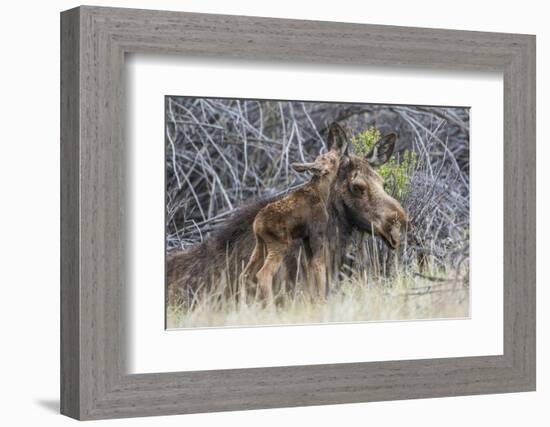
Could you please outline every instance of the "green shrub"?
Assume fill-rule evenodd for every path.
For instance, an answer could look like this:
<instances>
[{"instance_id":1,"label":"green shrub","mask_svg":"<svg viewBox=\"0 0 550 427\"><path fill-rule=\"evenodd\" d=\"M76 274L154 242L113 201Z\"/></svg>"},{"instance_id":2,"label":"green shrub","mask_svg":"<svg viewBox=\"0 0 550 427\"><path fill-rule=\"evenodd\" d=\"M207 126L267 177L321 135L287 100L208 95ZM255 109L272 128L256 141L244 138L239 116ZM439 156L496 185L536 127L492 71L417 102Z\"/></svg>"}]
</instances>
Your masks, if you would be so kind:
<instances>
[{"instance_id":1,"label":"green shrub","mask_svg":"<svg viewBox=\"0 0 550 427\"><path fill-rule=\"evenodd\" d=\"M399 156L394 154L386 163L378 167L377 171L383 179L386 191L398 200L402 200L407 194L409 190L411 177L416 165L416 152L407 150ZM380 139L381 135L379 130L374 127L370 127L352 138L352 144L356 155L364 157Z\"/></svg>"}]
</instances>

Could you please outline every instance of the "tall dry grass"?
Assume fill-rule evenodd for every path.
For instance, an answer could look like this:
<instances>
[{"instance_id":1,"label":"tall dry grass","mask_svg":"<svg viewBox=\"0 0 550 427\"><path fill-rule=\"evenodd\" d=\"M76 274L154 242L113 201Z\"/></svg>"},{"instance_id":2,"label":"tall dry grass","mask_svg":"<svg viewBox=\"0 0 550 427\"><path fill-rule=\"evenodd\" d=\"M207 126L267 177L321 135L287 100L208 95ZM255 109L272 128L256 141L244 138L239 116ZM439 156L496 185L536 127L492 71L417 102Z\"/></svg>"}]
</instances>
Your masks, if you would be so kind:
<instances>
[{"instance_id":1,"label":"tall dry grass","mask_svg":"<svg viewBox=\"0 0 550 427\"><path fill-rule=\"evenodd\" d=\"M242 299L228 298L223 291L226 284L222 284L194 302L191 310L181 306L169 306L167 312L167 328L180 328L305 324L434 319L463 318L469 317L469 299L468 270L456 271L454 276L444 278L445 270L435 271L433 265L425 269L426 273L422 275L402 271L389 277L370 277L364 272L356 272L349 277L344 278L330 291L326 300L322 302L312 302L301 281L291 288L282 282L276 295L274 304L266 306L259 300L249 299L244 303Z\"/></svg>"}]
</instances>

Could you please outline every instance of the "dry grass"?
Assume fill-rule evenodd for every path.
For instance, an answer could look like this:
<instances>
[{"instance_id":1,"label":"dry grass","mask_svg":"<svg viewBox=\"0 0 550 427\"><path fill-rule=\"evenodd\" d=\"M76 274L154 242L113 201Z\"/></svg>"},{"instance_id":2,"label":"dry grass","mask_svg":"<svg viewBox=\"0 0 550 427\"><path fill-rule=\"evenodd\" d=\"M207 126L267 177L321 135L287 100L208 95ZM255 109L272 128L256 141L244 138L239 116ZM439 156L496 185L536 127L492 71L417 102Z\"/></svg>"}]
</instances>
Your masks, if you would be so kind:
<instances>
[{"instance_id":1,"label":"dry grass","mask_svg":"<svg viewBox=\"0 0 550 427\"><path fill-rule=\"evenodd\" d=\"M338 285L338 289L332 291L324 303L313 303L302 290L300 286L293 292L279 292L275 305L263 307L261 303L250 301L246 305L233 299L225 299L215 292L199 300L192 310L186 310L182 307L169 307L167 311L167 328L185 328L272 325L304 324L426 319L460 318L469 317L469 286L463 275L452 278L439 278L434 281L434 276L421 276L401 273L391 278L365 279L357 276L344 280Z\"/></svg>"}]
</instances>

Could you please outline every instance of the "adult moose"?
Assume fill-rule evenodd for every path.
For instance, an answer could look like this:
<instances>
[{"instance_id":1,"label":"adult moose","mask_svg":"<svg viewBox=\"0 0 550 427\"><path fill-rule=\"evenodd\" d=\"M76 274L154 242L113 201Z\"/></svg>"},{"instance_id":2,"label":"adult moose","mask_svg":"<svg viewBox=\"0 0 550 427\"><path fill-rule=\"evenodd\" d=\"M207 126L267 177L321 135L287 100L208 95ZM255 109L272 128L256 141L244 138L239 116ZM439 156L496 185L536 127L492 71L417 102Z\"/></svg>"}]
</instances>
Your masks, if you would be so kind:
<instances>
[{"instance_id":1,"label":"adult moose","mask_svg":"<svg viewBox=\"0 0 550 427\"><path fill-rule=\"evenodd\" d=\"M385 192L382 178L374 169L387 162L393 153L397 136L393 132L382 137L365 157L361 157L347 153L342 154L338 171L330 195L327 206L329 217L327 228L327 235L329 242L326 265L329 276L335 278L343 263L346 249L351 240L354 230L379 235L392 249L398 245L402 231L408 222L407 215L399 202ZM238 278L244 265L251 255L255 242L252 226L257 213L265 206L279 198L278 197L260 200L238 209L206 240L188 250L177 252L167 259L167 277L168 295L171 303L184 301L188 302L205 290L220 286L220 292L236 292ZM327 140L327 148L339 151L349 143L345 130L338 124L333 123L329 128ZM293 278L298 267L297 262L300 245L296 244L283 262L289 278Z\"/></svg>"}]
</instances>

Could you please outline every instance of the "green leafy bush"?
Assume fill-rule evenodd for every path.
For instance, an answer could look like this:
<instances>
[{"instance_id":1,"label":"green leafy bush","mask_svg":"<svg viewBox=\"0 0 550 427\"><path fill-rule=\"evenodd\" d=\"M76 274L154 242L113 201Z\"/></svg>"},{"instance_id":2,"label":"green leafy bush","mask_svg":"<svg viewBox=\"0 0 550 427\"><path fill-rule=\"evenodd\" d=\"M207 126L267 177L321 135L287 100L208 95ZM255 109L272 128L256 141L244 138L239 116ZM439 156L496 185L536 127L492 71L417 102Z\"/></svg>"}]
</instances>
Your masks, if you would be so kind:
<instances>
[{"instance_id":1,"label":"green leafy bush","mask_svg":"<svg viewBox=\"0 0 550 427\"><path fill-rule=\"evenodd\" d=\"M415 151L406 150L400 156L395 154L384 164L378 167L377 171L383 179L386 191L398 200L403 200L409 191L411 175L415 168L417 156ZM381 135L379 130L374 127L371 127L351 138L355 154L359 156L364 157L380 139Z\"/></svg>"}]
</instances>

